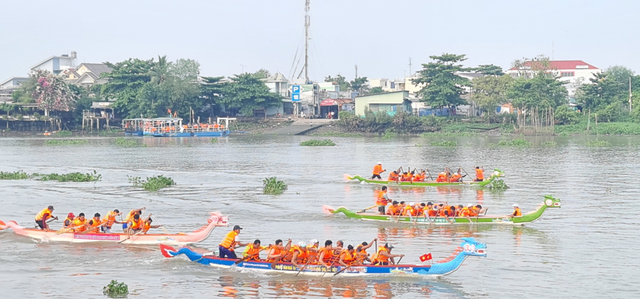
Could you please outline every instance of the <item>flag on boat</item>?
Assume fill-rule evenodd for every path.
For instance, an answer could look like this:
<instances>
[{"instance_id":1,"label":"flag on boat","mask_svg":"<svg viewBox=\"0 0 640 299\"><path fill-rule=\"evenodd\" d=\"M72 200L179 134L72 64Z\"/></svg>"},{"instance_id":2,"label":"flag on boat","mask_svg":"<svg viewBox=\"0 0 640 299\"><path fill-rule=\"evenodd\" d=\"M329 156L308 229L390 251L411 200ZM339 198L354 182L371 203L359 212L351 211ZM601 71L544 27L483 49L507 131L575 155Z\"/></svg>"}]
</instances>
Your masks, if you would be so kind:
<instances>
[{"instance_id":1,"label":"flag on boat","mask_svg":"<svg viewBox=\"0 0 640 299\"><path fill-rule=\"evenodd\" d=\"M432 258L432 254L430 253L426 254L425 254L421 256L420 257L420 261L423 262L428 261L426 260L431 260Z\"/></svg>"}]
</instances>

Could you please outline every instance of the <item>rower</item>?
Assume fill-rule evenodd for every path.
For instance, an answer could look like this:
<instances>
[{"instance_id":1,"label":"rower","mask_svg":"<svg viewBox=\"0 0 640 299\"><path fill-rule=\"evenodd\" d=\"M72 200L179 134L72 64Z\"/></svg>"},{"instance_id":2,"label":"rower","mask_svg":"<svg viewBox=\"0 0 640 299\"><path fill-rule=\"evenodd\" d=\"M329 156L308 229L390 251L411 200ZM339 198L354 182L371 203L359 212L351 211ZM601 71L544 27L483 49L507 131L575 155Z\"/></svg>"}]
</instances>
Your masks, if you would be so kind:
<instances>
[{"instance_id":1,"label":"rower","mask_svg":"<svg viewBox=\"0 0 640 299\"><path fill-rule=\"evenodd\" d=\"M419 174L417 174L413 177L413 181L416 182L424 182L426 178L426 173L423 169Z\"/></svg>"},{"instance_id":2,"label":"rower","mask_svg":"<svg viewBox=\"0 0 640 299\"><path fill-rule=\"evenodd\" d=\"M349 244L346 250L344 250L340 253L339 264L340 264L345 267L348 267L354 262L355 258L355 253L353 245Z\"/></svg>"},{"instance_id":3,"label":"rower","mask_svg":"<svg viewBox=\"0 0 640 299\"><path fill-rule=\"evenodd\" d=\"M410 176L409 172L403 172L403 174L401 176L400 181L404 181L403 182L407 181L411 181L411 174Z\"/></svg>"},{"instance_id":4,"label":"rower","mask_svg":"<svg viewBox=\"0 0 640 299\"><path fill-rule=\"evenodd\" d=\"M111 233L111 230L113 223L122 224L124 223L116 220L116 216L121 215L120 211L118 209L114 209L113 211L108 212L106 216L103 219L103 223L104 223L101 228L104 233Z\"/></svg>"},{"instance_id":5,"label":"rower","mask_svg":"<svg viewBox=\"0 0 640 299\"><path fill-rule=\"evenodd\" d=\"M306 248L308 257L307 262L307 264L316 264L319 256L319 242L317 239L313 239L311 240L310 240L309 244Z\"/></svg>"},{"instance_id":6,"label":"rower","mask_svg":"<svg viewBox=\"0 0 640 299\"><path fill-rule=\"evenodd\" d=\"M332 246L332 242L331 240L327 240L325 241L325 245L324 247L320 249L320 254L318 257L318 264L323 266L327 268L330 267L333 262L334 257L333 256L334 252L334 248ZM326 264L329 263L329 265Z\"/></svg>"},{"instance_id":7,"label":"rower","mask_svg":"<svg viewBox=\"0 0 640 299\"><path fill-rule=\"evenodd\" d=\"M396 215L400 216L403 215L404 210L406 206L405 202L404 201L400 201L399 205L398 206L398 213Z\"/></svg>"},{"instance_id":8,"label":"rower","mask_svg":"<svg viewBox=\"0 0 640 299\"><path fill-rule=\"evenodd\" d=\"M380 162L378 162L377 165L374 166L373 170L373 174L371 178L372 179L382 179L380 175L387 170L382 168L382 163Z\"/></svg>"},{"instance_id":9,"label":"rower","mask_svg":"<svg viewBox=\"0 0 640 299\"><path fill-rule=\"evenodd\" d=\"M383 186L381 191L378 192L376 201L376 205L378 205L378 210L381 216L385 214L385 208L389 201L390 201L387 195L387 186Z\"/></svg>"},{"instance_id":10,"label":"rower","mask_svg":"<svg viewBox=\"0 0 640 299\"><path fill-rule=\"evenodd\" d=\"M398 201L393 201L386 214L389 215L394 215L399 214L399 212Z\"/></svg>"},{"instance_id":11,"label":"rower","mask_svg":"<svg viewBox=\"0 0 640 299\"><path fill-rule=\"evenodd\" d=\"M73 223L73 221L75 217L74 213L70 212L67 217L64 221L63 224L63 228L65 228L66 229L71 227Z\"/></svg>"},{"instance_id":12,"label":"rower","mask_svg":"<svg viewBox=\"0 0 640 299\"><path fill-rule=\"evenodd\" d=\"M451 175L450 182L460 182L463 176L462 176L461 172L461 168L459 168L457 172L455 174Z\"/></svg>"},{"instance_id":13,"label":"rower","mask_svg":"<svg viewBox=\"0 0 640 299\"><path fill-rule=\"evenodd\" d=\"M128 234L134 234L140 232L143 228L143 226L144 220L142 219L140 214L134 214L133 219L130 220L128 224Z\"/></svg>"},{"instance_id":14,"label":"rower","mask_svg":"<svg viewBox=\"0 0 640 299\"><path fill-rule=\"evenodd\" d=\"M267 258L267 262L276 262L281 260L287 253L287 252L290 248L290 246L292 241L293 240L289 239L287 245L283 247L283 240L279 239L275 241L275 245L272 245L269 251Z\"/></svg>"},{"instance_id":15,"label":"rower","mask_svg":"<svg viewBox=\"0 0 640 299\"><path fill-rule=\"evenodd\" d=\"M391 172L388 177L388 181L398 182L399 178L400 178L399 173L395 170Z\"/></svg>"},{"instance_id":16,"label":"rower","mask_svg":"<svg viewBox=\"0 0 640 299\"><path fill-rule=\"evenodd\" d=\"M387 243L383 246L380 246L373 260L374 265L384 265L395 264L395 262L394 258L397 257L404 257L404 255L401 255L391 254L391 250L395 247L394 246Z\"/></svg>"},{"instance_id":17,"label":"rower","mask_svg":"<svg viewBox=\"0 0 640 299\"><path fill-rule=\"evenodd\" d=\"M414 212L415 212L414 209L415 203L411 202L411 203L403 208L402 215L405 216L413 216Z\"/></svg>"},{"instance_id":18,"label":"rower","mask_svg":"<svg viewBox=\"0 0 640 299\"><path fill-rule=\"evenodd\" d=\"M484 179L484 168L482 167L476 166L475 169L476 175L476 179L475 177L474 181L483 181Z\"/></svg>"},{"instance_id":19,"label":"rower","mask_svg":"<svg viewBox=\"0 0 640 299\"><path fill-rule=\"evenodd\" d=\"M162 226L163 225L152 225L153 220L151 217L152 214L150 212L149 217L148 217L144 220L142 228L143 234L147 234L148 230L152 228L158 228Z\"/></svg>"},{"instance_id":20,"label":"rower","mask_svg":"<svg viewBox=\"0 0 640 299\"><path fill-rule=\"evenodd\" d=\"M522 214L521 210L518 205L519 204L514 204L513 207L514 207L514 211L511 216L512 217L518 217L522 216Z\"/></svg>"},{"instance_id":21,"label":"rower","mask_svg":"<svg viewBox=\"0 0 640 299\"><path fill-rule=\"evenodd\" d=\"M425 211L426 207L425 203L419 203L421 204L416 204L416 206L414 208L415 212L414 216L423 216Z\"/></svg>"},{"instance_id":22,"label":"rower","mask_svg":"<svg viewBox=\"0 0 640 299\"><path fill-rule=\"evenodd\" d=\"M237 236L242 229L239 225L235 225L232 231L228 233L223 240L219 245L219 257L223 258L238 259L234 250L236 247L240 247L248 245L237 240Z\"/></svg>"},{"instance_id":23,"label":"rower","mask_svg":"<svg viewBox=\"0 0 640 299\"><path fill-rule=\"evenodd\" d=\"M101 215L99 213L95 213L93 218L90 220L89 221L87 226L89 230L90 233L98 233L100 232L100 228L102 225L100 218Z\"/></svg>"},{"instance_id":24,"label":"rower","mask_svg":"<svg viewBox=\"0 0 640 299\"><path fill-rule=\"evenodd\" d=\"M334 256L338 256L343 251L344 243L342 240L338 240L336 243L336 247L334 247Z\"/></svg>"},{"instance_id":25,"label":"rower","mask_svg":"<svg viewBox=\"0 0 640 299\"><path fill-rule=\"evenodd\" d=\"M437 209L434 209L434 206L432 202L428 202L426 206L427 206L427 211L426 209L425 215L432 217L437 216Z\"/></svg>"},{"instance_id":26,"label":"rower","mask_svg":"<svg viewBox=\"0 0 640 299\"><path fill-rule=\"evenodd\" d=\"M292 247L293 255L292 253L291 263L298 268L301 269L300 263L301 264L308 263L308 255L307 246L305 242L299 242L298 244Z\"/></svg>"},{"instance_id":27,"label":"rower","mask_svg":"<svg viewBox=\"0 0 640 299\"><path fill-rule=\"evenodd\" d=\"M247 247L244 256L245 261L257 261L261 260L259 255L260 251L266 248L261 246L261 240L257 239L251 244L247 245Z\"/></svg>"},{"instance_id":28,"label":"rower","mask_svg":"<svg viewBox=\"0 0 640 299\"><path fill-rule=\"evenodd\" d=\"M35 221L40 228L42 230L49 231L49 228L47 222L48 219L58 219L58 217L54 217L52 214L54 207L51 205L39 212L35 217Z\"/></svg>"},{"instance_id":29,"label":"rower","mask_svg":"<svg viewBox=\"0 0 640 299\"><path fill-rule=\"evenodd\" d=\"M146 209L146 207L143 207L143 208L131 210L128 214L123 223L122 224L123 231L126 233L127 231L128 223L131 222L131 221L136 214L140 215L142 214L142 210Z\"/></svg>"},{"instance_id":30,"label":"rower","mask_svg":"<svg viewBox=\"0 0 640 299\"><path fill-rule=\"evenodd\" d=\"M80 233L84 232L87 228L86 227L87 222L86 224L85 214L83 213L81 213L74 219L73 224L73 228L75 233Z\"/></svg>"},{"instance_id":31,"label":"rower","mask_svg":"<svg viewBox=\"0 0 640 299\"><path fill-rule=\"evenodd\" d=\"M446 172L441 172L436 179L436 182L447 182L448 178Z\"/></svg>"},{"instance_id":32,"label":"rower","mask_svg":"<svg viewBox=\"0 0 640 299\"><path fill-rule=\"evenodd\" d=\"M363 242L355 248L355 259L353 263L355 265L363 265L365 261L370 262L369 255L366 251L378 240L375 237L371 243Z\"/></svg>"}]
</instances>

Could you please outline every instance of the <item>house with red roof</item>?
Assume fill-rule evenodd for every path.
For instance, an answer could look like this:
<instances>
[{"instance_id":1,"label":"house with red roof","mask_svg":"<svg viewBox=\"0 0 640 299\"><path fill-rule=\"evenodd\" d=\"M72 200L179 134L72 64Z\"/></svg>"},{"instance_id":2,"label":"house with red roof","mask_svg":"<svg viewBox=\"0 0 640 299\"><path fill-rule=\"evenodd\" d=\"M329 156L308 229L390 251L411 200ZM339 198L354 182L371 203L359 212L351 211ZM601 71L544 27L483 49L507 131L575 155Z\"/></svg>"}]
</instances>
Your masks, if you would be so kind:
<instances>
[{"instance_id":1,"label":"house with red roof","mask_svg":"<svg viewBox=\"0 0 640 299\"><path fill-rule=\"evenodd\" d=\"M539 61L526 61L521 67L513 67L505 72L513 77L527 76L541 70L552 73L559 77L559 80L567 82L565 85L568 91L570 97L574 97L576 89L583 84L590 83L589 79L593 78L595 74L602 71L598 68L581 60L550 60L548 66Z\"/></svg>"}]
</instances>

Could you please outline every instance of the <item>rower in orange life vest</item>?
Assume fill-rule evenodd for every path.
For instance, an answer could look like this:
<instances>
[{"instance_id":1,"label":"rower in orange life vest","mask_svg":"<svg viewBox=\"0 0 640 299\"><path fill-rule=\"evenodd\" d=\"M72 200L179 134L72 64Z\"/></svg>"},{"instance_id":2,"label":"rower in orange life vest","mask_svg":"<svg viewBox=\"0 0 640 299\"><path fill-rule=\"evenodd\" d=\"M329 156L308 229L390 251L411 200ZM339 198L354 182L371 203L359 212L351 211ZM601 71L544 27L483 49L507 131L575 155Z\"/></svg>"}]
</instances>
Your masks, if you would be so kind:
<instances>
[{"instance_id":1,"label":"rower in orange life vest","mask_svg":"<svg viewBox=\"0 0 640 299\"><path fill-rule=\"evenodd\" d=\"M74 218L75 220L75 216L72 212L70 213L69 213L67 217L64 221L63 224L63 228L68 229L66 228L71 228L73 224Z\"/></svg>"},{"instance_id":2,"label":"rower in orange life vest","mask_svg":"<svg viewBox=\"0 0 640 299\"><path fill-rule=\"evenodd\" d=\"M263 250L267 248L268 247L261 246L261 242L258 238L251 244L247 245L247 247L243 257L245 261L259 261L260 259L259 253Z\"/></svg>"},{"instance_id":3,"label":"rower in orange life vest","mask_svg":"<svg viewBox=\"0 0 640 299\"><path fill-rule=\"evenodd\" d=\"M305 242L299 242L297 245L292 247L291 249L293 252L291 259L291 263L298 268L301 269L301 265L298 264L307 264L308 262L308 255L307 246Z\"/></svg>"},{"instance_id":4,"label":"rower in orange life vest","mask_svg":"<svg viewBox=\"0 0 640 299\"><path fill-rule=\"evenodd\" d=\"M58 217L54 217L52 214L54 207L51 205L39 212L35 217L35 221L40 228L42 230L49 231L49 226L48 228L47 220L52 219L58 219Z\"/></svg>"},{"instance_id":5,"label":"rower in orange life vest","mask_svg":"<svg viewBox=\"0 0 640 299\"><path fill-rule=\"evenodd\" d=\"M375 265L384 265L395 264L395 262L394 258L397 257L404 257L404 255L401 255L391 254L391 250L395 247L387 243L383 246L380 246L372 262Z\"/></svg>"},{"instance_id":6,"label":"rower in orange life vest","mask_svg":"<svg viewBox=\"0 0 640 299\"><path fill-rule=\"evenodd\" d=\"M121 214L118 209L115 209L115 210L108 212L106 216L102 219L103 224L101 227L102 232L107 233L111 233L111 230L113 223L122 224L123 223L116 220L116 216L121 215Z\"/></svg>"},{"instance_id":7,"label":"rower in orange life vest","mask_svg":"<svg viewBox=\"0 0 640 299\"><path fill-rule=\"evenodd\" d=\"M448 178L446 172L441 172L436 179L436 182L447 182L448 180Z\"/></svg>"},{"instance_id":8,"label":"rower in orange life vest","mask_svg":"<svg viewBox=\"0 0 640 299\"><path fill-rule=\"evenodd\" d=\"M459 168L457 172L452 175L451 174L450 182L460 182L463 177L463 175L461 173L461 168Z\"/></svg>"},{"instance_id":9,"label":"rower in orange life vest","mask_svg":"<svg viewBox=\"0 0 640 299\"><path fill-rule=\"evenodd\" d=\"M271 262L277 262L279 261L286 256L288 252L291 247L291 243L292 241L290 238L285 246L282 245L283 241L279 239L275 241L275 245L272 245L268 253L266 261Z\"/></svg>"},{"instance_id":10,"label":"rower in orange life vest","mask_svg":"<svg viewBox=\"0 0 640 299\"><path fill-rule=\"evenodd\" d=\"M395 170L391 172L388 177L388 181L398 182L400 178L399 172Z\"/></svg>"},{"instance_id":11,"label":"rower in orange life vest","mask_svg":"<svg viewBox=\"0 0 640 299\"><path fill-rule=\"evenodd\" d=\"M385 214L385 208L389 201L390 201L387 195L387 186L383 186L381 191L377 194L376 205L378 205L378 210L381 216Z\"/></svg>"},{"instance_id":12,"label":"rower in orange life vest","mask_svg":"<svg viewBox=\"0 0 640 299\"><path fill-rule=\"evenodd\" d=\"M338 263L344 267L348 267L355 261L356 255L353 245L349 244L346 250L342 250Z\"/></svg>"},{"instance_id":13,"label":"rower in orange life vest","mask_svg":"<svg viewBox=\"0 0 640 299\"><path fill-rule=\"evenodd\" d=\"M85 214L83 213L81 213L74 219L73 224L73 228L75 233L79 233L84 232L87 228L86 229L87 222L85 218Z\"/></svg>"},{"instance_id":14,"label":"rower in orange life vest","mask_svg":"<svg viewBox=\"0 0 640 299\"><path fill-rule=\"evenodd\" d=\"M140 215L142 214L142 210L146 209L146 207L144 207L140 209L135 209L130 211L122 224L122 225L123 230L126 234L128 230L128 223L131 222L131 221L136 214Z\"/></svg>"},{"instance_id":15,"label":"rower in orange life vest","mask_svg":"<svg viewBox=\"0 0 640 299\"><path fill-rule=\"evenodd\" d=\"M223 240L219 245L219 257L224 258L237 259L237 257L234 249L237 247L240 247L248 245L237 240L237 236L242 229L239 225L235 225L232 231L227 234Z\"/></svg>"},{"instance_id":16,"label":"rower in orange life vest","mask_svg":"<svg viewBox=\"0 0 640 299\"><path fill-rule=\"evenodd\" d=\"M134 214L133 219L131 219L128 223L128 224L127 234L135 234L141 232L143 228L144 220L143 218L142 220L141 214Z\"/></svg>"},{"instance_id":17,"label":"rower in orange life vest","mask_svg":"<svg viewBox=\"0 0 640 299\"><path fill-rule=\"evenodd\" d=\"M366 262L372 262L369 258L369 254L367 253L367 249L368 249L378 240L375 237L371 243L363 242L355 248L355 259L353 263L353 265L363 265L365 261Z\"/></svg>"},{"instance_id":18,"label":"rower in orange life vest","mask_svg":"<svg viewBox=\"0 0 640 299\"><path fill-rule=\"evenodd\" d=\"M325 241L325 245L324 247L320 249L320 254L318 258L318 264L323 266L327 268L331 266L335 261L334 254L334 249L332 246L332 242L331 240L327 240Z\"/></svg>"},{"instance_id":19,"label":"rower in orange life vest","mask_svg":"<svg viewBox=\"0 0 640 299\"><path fill-rule=\"evenodd\" d=\"M474 181L483 181L484 179L484 168L483 168L476 166L475 170L476 174L476 179L475 177Z\"/></svg>"},{"instance_id":20,"label":"rower in orange life vest","mask_svg":"<svg viewBox=\"0 0 640 299\"><path fill-rule=\"evenodd\" d=\"M100 231L100 227L102 226L102 222L100 219L101 215L99 213L95 213L93 218L90 220L88 222L87 226L90 233L99 233Z\"/></svg>"},{"instance_id":21,"label":"rower in orange life vest","mask_svg":"<svg viewBox=\"0 0 640 299\"><path fill-rule=\"evenodd\" d=\"M386 213L388 215L399 215L400 213L397 201L393 201Z\"/></svg>"},{"instance_id":22,"label":"rower in orange life vest","mask_svg":"<svg viewBox=\"0 0 640 299\"><path fill-rule=\"evenodd\" d=\"M514 207L514 211L511 215L511 217L518 217L522 216L522 214L521 210L517 204L514 204L513 207Z\"/></svg>"},{"instance_id":23,"label":"rower in orange life vest","mask_svg":"<svg viewBox=\"0 0 640 299\"><path fill-rule=\"evenodd\" d=\"M151 212L148 217L144 220L142 227L143 234L147 234L148 230L152 228L158 228L163 226L161 225L152 225L153 219L152 221L151 214L152 216Z\"/></svg>"},{"instance_id":24,"label":"rower in orange life vest","mask_svg":"<svg viewBox=\"0 0 640 299\"><path fill-rule=\"evenodd\" d=\"M378 162L376 166L375 164L373 171L373 174L371 178L372 179L382 179L381 176L382 173L386 171L386 169L383 169L382 166L381 162Z\"/></svg>"}]
</instances>

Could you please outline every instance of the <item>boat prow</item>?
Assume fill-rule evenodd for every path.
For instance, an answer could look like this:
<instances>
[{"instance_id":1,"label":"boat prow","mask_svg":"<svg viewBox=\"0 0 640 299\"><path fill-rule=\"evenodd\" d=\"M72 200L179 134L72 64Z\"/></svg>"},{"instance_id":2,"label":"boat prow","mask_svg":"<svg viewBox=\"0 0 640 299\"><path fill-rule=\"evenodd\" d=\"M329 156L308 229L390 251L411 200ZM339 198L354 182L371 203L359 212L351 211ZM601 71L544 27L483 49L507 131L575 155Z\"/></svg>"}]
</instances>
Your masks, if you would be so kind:
<instances>
[{"instance_id":1,"label":"boat prow","mask_svg":"<svg viewBox=\"0 0 640 299\"><path fill-rule=\"evenodd\" d=\"M218 211L211 212L206 224L199 229L191 233L163 234L136 234L130 235L123 233L83 233L47 231L36 229L22 227L16 221L10 221L6 224L18 235L28 237L45 242L60 242L83 243L103 242L123 244L150 245L166 244L177 245L182 245L193 244L201 242L208 238L215 227L222 226L228 226L228 217L223 215Z\"/></svg>"},{"instance_id":2,"label":"boat prow","mask_svg":"<svg viewBox=\"0 0 640 299\"><path fill-rule=\"evenodd\" d=\"M487 248L486 244L477 242L474 238L462 238L462 243L454 252L451 256L432 264L404 264L382 265L354 265L346 268L342 266L335 265L330 267L325 267L318 265L306 265L300 268L295 266L290 263L274 263L263 261L243 261L239 259L228 259L210 255L205 255L198 253L187 247L176 249L170 246L160 245L161 254L168 258L172 258L182 254L186 255L190 261L221 268L231 268L236 266L241 269L250 269L255 271L288 274L326 277L330 278L338 274L346 276L410 276L414 277L429 276L441 276L451 274L461 267L465 259L470 256L481 256L483 257L487 255Z\"/></svg>"}]
</instances>

